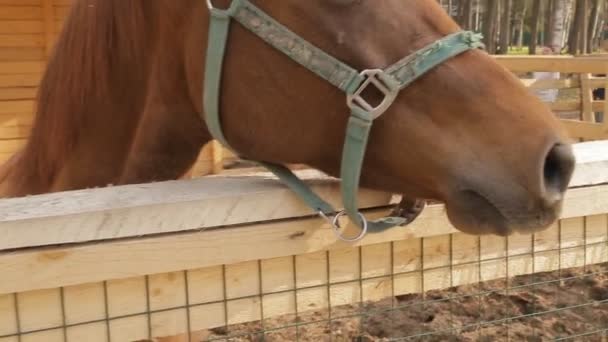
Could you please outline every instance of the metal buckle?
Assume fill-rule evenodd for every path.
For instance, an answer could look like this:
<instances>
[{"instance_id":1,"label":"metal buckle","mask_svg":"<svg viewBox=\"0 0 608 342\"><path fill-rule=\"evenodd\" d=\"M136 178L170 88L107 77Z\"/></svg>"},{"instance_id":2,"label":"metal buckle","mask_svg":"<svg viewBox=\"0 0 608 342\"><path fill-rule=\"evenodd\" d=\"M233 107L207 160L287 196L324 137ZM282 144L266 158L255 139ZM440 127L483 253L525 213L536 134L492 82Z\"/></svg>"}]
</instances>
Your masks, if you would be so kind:
<instances>
[{"instance_id":1,"label":"metal buckle","mask_svg":"<svg viewBox=\"0 0 608 342\"><path fill-rule=\"evenodd\" d=\"M355 105L370 113L372 115L372 119L376 119L380 116L391 106L398 94L398 89L389 84L381 79L382 75L389 77L382 69L366 69L359 74L365 78L365 79L356 91L351 95L347 95L347 105L352 109ZM361 95L370 84L373 84L384 96L384 98L380 104L375 107L368 103Z\"/></svg>"},{"instance_id":2,"label":"metal buckle","mask_svg":"<svg viewBox=\"0 0 608 342\"><path fill-rule=\"evenodd\" d=\"M363 225L361 233L357 236L351 239L342 236L338 229L341 228L339 224L339 218L345 215L347 213L343 210L339 212L331 219L322 211L318 211L318 215L329 223L332 228L332 230L338 239L345 242L356 242L362 239L366 235L368 228L368 222L366 218L360 213L358 214L362 221Z\"/></svg>"},{"instance_id":3,"label":"metal buckle","mask_svg":"<svg viewBox=\"0 0 608 342\"><path fill-rule=\"evenodd\" d=\"M240 0L233 0L228 7L229 8L224 9L216 7L213 4L213 0L206 0L206 3L209 10L211 14L218 16L223 18L228 17L235 11L235 7L240 4Z\"/></svg>"}]
</instances>

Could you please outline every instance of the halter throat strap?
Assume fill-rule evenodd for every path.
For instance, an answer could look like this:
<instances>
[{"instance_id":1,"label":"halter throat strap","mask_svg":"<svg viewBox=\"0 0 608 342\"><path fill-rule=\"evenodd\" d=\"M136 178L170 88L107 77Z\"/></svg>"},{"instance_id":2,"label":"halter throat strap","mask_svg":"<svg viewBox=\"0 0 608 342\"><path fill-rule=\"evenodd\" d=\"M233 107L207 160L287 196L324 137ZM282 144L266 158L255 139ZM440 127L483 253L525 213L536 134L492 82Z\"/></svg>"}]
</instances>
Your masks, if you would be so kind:
<instances>
[{"instance_id":1,"label":"halter throat strap","mask_svg":"<svg viewBox=\"0 0 608 342\"><path fill-rule=\"evenodd\" d=\"M338 211L312 191L310 187L285 166L262 161L257 162L272 172L309 206L323 217L328 218L333 217L332 226L340 239L347 241L355 241L364 237L367 232L374 233L393 227L408 223L405 218L388 216L374 221L368 221L358 210L357 197L362 167L370 131L374 120L382 115L392 104L400 91L430 70L449 59L471 49L482 48L481 35L468 31L460 31L449 35L427 46L404 58L386 69L370 69L359 72L308 42L278 22L247 0L233 0L229 8L225 10L214 8L210 0L206 0L210 13L210 24L205 68L203 102L204 114L203 118L212 136L228 148L236 152L229 144L223 133L220 116L219 102L222 70L231 19L234 19L257 36L301 65L344 92L347 98L346 103L351 113L346 129L346 134L341 163L341 186L344 210ZM338 230L338 218L345 214L362 229L357 237L350 239L341 236ZM364 90L371 86L377 88L384 96L383 101L375 107L360 97Z\"/></svg>"}]
</instances>

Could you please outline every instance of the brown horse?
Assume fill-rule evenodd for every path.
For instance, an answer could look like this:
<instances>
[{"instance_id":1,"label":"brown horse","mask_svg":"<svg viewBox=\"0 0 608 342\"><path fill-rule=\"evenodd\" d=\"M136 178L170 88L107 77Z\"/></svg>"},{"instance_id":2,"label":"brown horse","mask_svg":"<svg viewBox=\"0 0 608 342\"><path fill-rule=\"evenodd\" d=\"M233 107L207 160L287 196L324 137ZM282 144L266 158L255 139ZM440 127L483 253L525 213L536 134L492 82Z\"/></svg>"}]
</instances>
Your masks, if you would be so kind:
<instances>
[{"instance_id":1,"label":"brown horse","mask_svg":"<svg viewBox=\"0 0 608 342\"><path fill-rule=\"evenodd\" d=\"M204 0L77 0L72 9L40 87L38 110L31 136L25 148L14 156L0 172L0 198L115 184L151 182L179 178L191 167L201 146L212 139L201 119L203 67L207 44L209 14ZM546 227L556 219L574 166L573 156L562 128L547 107L525 89L518 79L482 51L468 51L440 65L402 91L389 111L374 123L361 178L362 186L446 202L448 216L456 227L464 232L508 234L513 231L530 232ZM333 175L338 175L348 113L343 93L262 41L239 25L233 22L224 67L221 104L223 129L232 147L248 158L273 162L306 164ZM408 54L459 29L434 0L281 0L256 0L256 4L280 22L326 52L360 70L388 66ZM218 6L227 6L230 1L213 1Z\"/></svg>"}]
</instances>

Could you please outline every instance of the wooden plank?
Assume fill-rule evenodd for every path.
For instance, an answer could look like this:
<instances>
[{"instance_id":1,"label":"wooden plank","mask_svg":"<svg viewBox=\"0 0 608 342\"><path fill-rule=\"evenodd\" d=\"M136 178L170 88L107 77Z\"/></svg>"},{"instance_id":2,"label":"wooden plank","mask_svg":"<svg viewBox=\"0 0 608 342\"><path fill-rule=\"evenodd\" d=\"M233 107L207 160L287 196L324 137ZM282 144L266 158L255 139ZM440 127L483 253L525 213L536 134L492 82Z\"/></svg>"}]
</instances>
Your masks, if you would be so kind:
<instances>
[{"instance_id":1,"label":"wooden plank","mask_svg":"<svg viewBox=\"0 0 608 342\"><path fill-rule=\"evenodd\" d=\"M0 74L0 88L7 87L5 88L24 87L35 87L39 85L42 75L40 74L32 74L29 73L25 74L10 74L8 75L4 74ZM6 113L5 109L1 106L0 111Z\"/></svg>"},{"instance_id":2,"label":"wooden plank","mask_svg":"<svg viewBox=\"0 0 608 342\"><path fill-rule=\"evenodd\" d=\"M0 114L20 113L27 112L32 112L35 107L35 102L27 100L18 100L14 101L3 101L0 107Z\"/></svg>"},{"instance_id":3,"label":"wooden plank","mask_svg":"<svg viewBox=\"0 0 608 342\"><path fill-rule=\"evenodd\" d=\"M40 74L44 72L45 67L45 63L41 61L18 61L14 62L0 62L0 74L10 75L11 74Z\"/></svg>"},{"instance_id":4,"label":"wooden plank","mask_svg":"<svg viewBox=\"0 0 608 342\"><path fill-rule=\"evenodd\" d=\"M13 153L20 149L21 147L25 145L26 141L26 139L10 139L8 140L0 140L0 153Z\"/></svg>"},{"instance_id":5,"label":"wooden plank","mask_svg":"<svg viewBox=\"0 0 608 342\"><path fill-rule=\"evenodd\" d=\"M583 57L559 56L493 56L496 61L512 72L525 72L540 71L572 73L586 73L603 74L608 72L608 64L605 58Z\"/></svg>"},{"instance_id":6,"label":"wooden plank","mask_svg":"<svg viewBox=\"0 0 608 342\"><path fill-rule=\"evenodd\" d=\"M551 79L520 79L525 86L529 88L534 90L551 89L563 89L576 88L580 87L580 81L572 78L555 80Z\"/></svg>"},{"instance_id":7,"label":"wooden plank","mask_svg":"<svg viewBox=\"0 0 608 342\"><path fill-rule=\"evenodd\" d=\"M48 329L62 326L62 307L60 289L56 288L54 289L49 289L34 291L21 292L17 294L17 300L18 306L20 327L22 331L33 331L43 329Z\"/></svg>"},{"instance_id":8,"label":"wooden plank","mask_svg":"<svg viewBox=\"0 0 608 342\"><path fill-rule=\"evenodd\" d=\"M24 335L20 338L20 342L37 342L41 341L50 342L65 342L64 331L60 327L59 329L49 330L45 330Z\"/></svg>"},{"instance_id":9,"label":"wooden plank","mask_svg":"<svg viewBox=\"0 0 608 342\"><path fill-rule=\"evenodd\" d=\"M224 148L218 141L214 140L211 142L212 158L212 170L214 174L218 174L222 172L223 168L223 163L224 159L223 152Z\"/></svg>"},{"instance_id":10,"label":"wooden plank","mask_svg":"<svg viewBox=\"0 0 608 342\"><path fill-rule=\"evenodd\" d=\"M28 137L31 131L32 127L29 125L22 125L6 126L0 125L0 141L10 139L10 140L17 139L24 139Z\"/></svg>"},{"instance_id":11,"label":"wooden plank","mask_svg":"<svg viewBox=\"0 0 608 342\"><path fill-rule=\"evenodd\" d=\"M15 308L15 294L6 294L4 295L0 295L0 336L6 336L18 333L17 315Z\"/></svg>"},{"instance_id":12,"label":"wooden plank","mask_svg":"<svg viewBox=\"0 0 608 342\"><path fill-rule=\"evenodd\" d=\"M26 113L12 113L4 114L0 113L0 127L9 127L21 125L33 125L33 113L28 112Z\"/></svg>"},{"instance_id":13,"label":"wooden plank","mask_svg":"<svg viewBox=\"0 0 608 342\"><path fill-rule=\"evenodd\" d=\"M592 108L593 97L592 90L589 84L590 74L586 73L580 74L581 86L581 100L582 110L581 117L583 121L595 123L596 121L594 112Z\"/></svg>"},{"instance_id":14,"label":"wooden plank","mask_svg":"<svg viewBox=\"0 0 608 342\"><path fill-rule=\"evenodd\" d=\"M606 86L607 79L604 77L598 78L600 77L593 77L588 80L590 87L595 88L605 88Z\"/></svg>"},{"instance_id":15,"label":"wooden plank","mask_svg":"<svg viewBox=\"0 0 608 342\"><path fill-rule=\"evenodd\" d=\"M583 108L581 102L577 101L558 101L560 102L555 102L547 103L552 111L559 112L564 112L579 111Z\"/></svg>"},{"instance_id":16,"label":"wooden plank","mask_svg":"<svg viewBox=\"0 0 608 342\"><path fill-rule=\"evenodd\" d=\"M25 34L39 34L43 32L43 25L42 21L36 20L0 20L0 34L12 34L16 35ZM38 2L41 0L35 0Z\"/></svg>"},{"instance_id":17,"label":"wooden plank","mask_svg":"<svg viewBox=\"0 0 608 342\"><path fill-rule=\"evenodd\" d=\"M45 54L47 58L51 55L55 39L55 12L55 8L53 5L53 0L42 0L42 4L44 23L44 35L43 42L45 49Z\"/></svg>"},{"instance_id":18,"label":"wooden plank","mask_svg":"<svg viewBox=\"0 0 608 342\"><path fill-rule=\"evenodd\" d=\"M80 242L102 239L112 239L139 236L143 225L152 234L217 227L222 226L315 215L305 204L283 185L275 180L246 177L231 177L218 179L213 177L188 181L176 181L119 187L83 190L72 193L67 198L65 193L59 193L0 201L0 250L29 246ZM326 179L312 182L317 193L339 208L341 201L341 194L335 181ZM360 193L360 207L368 208L386 205L392 200L390 194L363 189ZM145 216L153 220L147 223L141 222ZM59 231L54 229L58 226L63 228ZM150 209L155 213L150 215Z\"/></svg>"},{"instance_id":19,"label":"wooden plank","mask_svg":"<svg viewBox=\"0 0 608 342\"><path fill-rule=\"evenodd\" d=\"M608 215L604 214L599 215L589 216L585 218L585 245L587 246L585 259L587 262L592 264L608 262Z\"/></svg>"},{"instance_id":20,"label":"wooden plank","mask_svg":"<svg viewBox=\"0 0 608 342\"><path fill-rule=\"evenodd\" d=\"M66 335L67 339L63 342L76 342L80 341L95 342L108 342L106 323L104 322L99 322L97 323L93 323L75 326L71 326L66 329Z\"/></svg>"},{"instance_id":21,"label":"wooden plank","mask_svg":"<svg viewBox=\"0 0 608 342\"><path fill-rule=\"evenodd\" d=\"M81 324L88 322L103 320L106 316L104 283L91 283L74 286L66 287L63 294L64 300L65 323L69 325Z\"/></svg>"},{"instance_id":22,"label":"wooden plank","mask_svg":"<svg viewBox=\"0 0 608 342\"><path fill-rule=\"evenodd\" d=\"M0 47L44 47L44 42L43 38L38 34L18 34L20 35L12 34L0 34Z\"/></svg>"},{"instance_id":23,"label":"wooden plank","mask_svg":"<svg viewBox=\"0 0 608 342\"><path fill-rule=\"evenodd\" d=\"M3 6L0 12L0 20L42 20L42 12L40 6L12 6Z\"/></svg>"},{"instance_id":24,"label":"wooden plank","mask_svg":"<svg viewBox=\"0 0 608 342\"><path fill-rule=\"evenodd\" d=\"M0 273L11 282L0 282L0 294L43 288L49 288L150 274L163 273L273 258L316 252L341 249L351 246L362 246L421 237L428 238L458 232L448 223L443 205L431 205L408 227L369 235L357 243L349 244L337 240L327 223L320 219L304 219L296 221L282 221L238 228L230 228L135 239L77 246L65 246L38 250L34 249L0 253ZM608 213L608 185L574 189L567 193L562 218L571 218ZM426 255L425 268L433 265L444 266L445 259L440 260L430 255ZM371 219L385 215L384 209L366 212ZM298 284L305 286L316 286L305 279L298 278ZM433 278L447 276L443 267L441 273L428 275ZM324 260L320 260L315 269L323 273ZM302 267L296 260L296 269L300 271ZM431 253L432 249L424 249L425 254Z\"/></svg>"},{"instance_id":25,"label":"wooden plank","mask_svg":"<svg viewBox=\"0 0 608 342\"><path fill-rule=\"evenodd\" d=\"M0 5L25 6L37 6L40 4L40 0L0 0Z\"/></svg>"},{"instance_id":26,"label":"wooden plank","mask_svg":"<svg viewBox=\"0 0 608 342\"><path fill-rule=\"evenodd\" d=\"M36 98L37 94L37 88L33 87L10 87L8 88L0 88L0 101L15 100L32 100Z\"/></svg>"},{"instance_id":27,"label":"wooden plank","mask_svg":"<svg viewBox=\"0 0 608 342\"><path fill-rule=\"evenodd\" d=\"M29 247L134 237L142 234L141 227L145 227L147 234L167 233L275 220L315 215L299 198L274 178L252 177L221 177L215 176L202 179L177 181L84 190L0 201L0 250ZM606 165L608 142L574 144L575 155L581 158L581 167L575 170L572 186L594 185L608 182L608 174L600 171ZM304 170L295 172L309 181L317 193L337 207L341 207L341 193L335 180L318 178L320 173ZM390 194L363 189L359 194L361 209L386 206L395 201ZM53 227L63 227L59 231Z\"/></svg>"},{"instance_id":28,"label":"wooden plank","mask_svg":"<svg viewBox=\"0 0 608 342\"><path fill-rule=\"evenodd\" d=\"M576 170L573 175L570 184L571 187L576 187L602 184L607 182L605 175L608 168L608 158L606 158L606 152L604 152L604 148L608 149L608 141L604 140L599 140L597 141L593 141L575 144L576 166Z\"/></svg>"},{"instance_id":29,"label":"wooden plank","mask_svg":"<svg viewBox=\"0 0 608 342\"><path fill-rule=\"evenodd\" d=\"M604 125L580 121L576 120L572 120L562 119L561 121L565 128L567 129L568 133L571 138L582 138L590 140L602 140L608 138L608 128Z\"/></svg>"},{"instance_id":30,"label":"wooden plank","mask_svg":"<svg viewBox=\"0 0 608 342\"><path fill-rule=\"evenodd\" d=\"M603 112L605 101L592 101L588 99L586 104L580 101L564 101L549 103L547 103L552 110L557 112L564 111L562 112L575 111L583 111L587 110L587 115L583 117L585 118L585 122L591 122L591 116L593 112Z\"/></svg>"},{"instance_id":31,"label":"wooden plank","mask_svg":"<svg viewBox=\"0 0 608 342\"><path fill-rule=\"evenodd\" d=\"M45 56L45 50L41 47L0 47L0 61L38 61L43 60ZM0 82L0 88L2 85Z\"/></svg>"}]
</instances>

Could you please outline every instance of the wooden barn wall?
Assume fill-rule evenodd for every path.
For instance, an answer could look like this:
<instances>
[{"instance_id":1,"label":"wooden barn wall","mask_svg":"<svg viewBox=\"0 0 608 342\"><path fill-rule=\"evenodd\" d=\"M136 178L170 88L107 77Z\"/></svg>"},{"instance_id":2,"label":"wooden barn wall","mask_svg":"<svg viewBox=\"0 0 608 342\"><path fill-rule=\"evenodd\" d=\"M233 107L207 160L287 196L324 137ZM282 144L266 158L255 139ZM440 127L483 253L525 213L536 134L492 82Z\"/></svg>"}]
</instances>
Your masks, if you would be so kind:
<instances>
[{"instance_id":1,"label":"wooden barn wall","mask_svg":"<svg viewBox=\"0 0 608 342\"><path fill-rule=\"evenodd\" d=\"M31 127L37 88L48 57L53 46L55 38L68 11L70 0L0 0L0 162L4 161L20 146L24 143Z\"/></svg>"}]
</instances>

